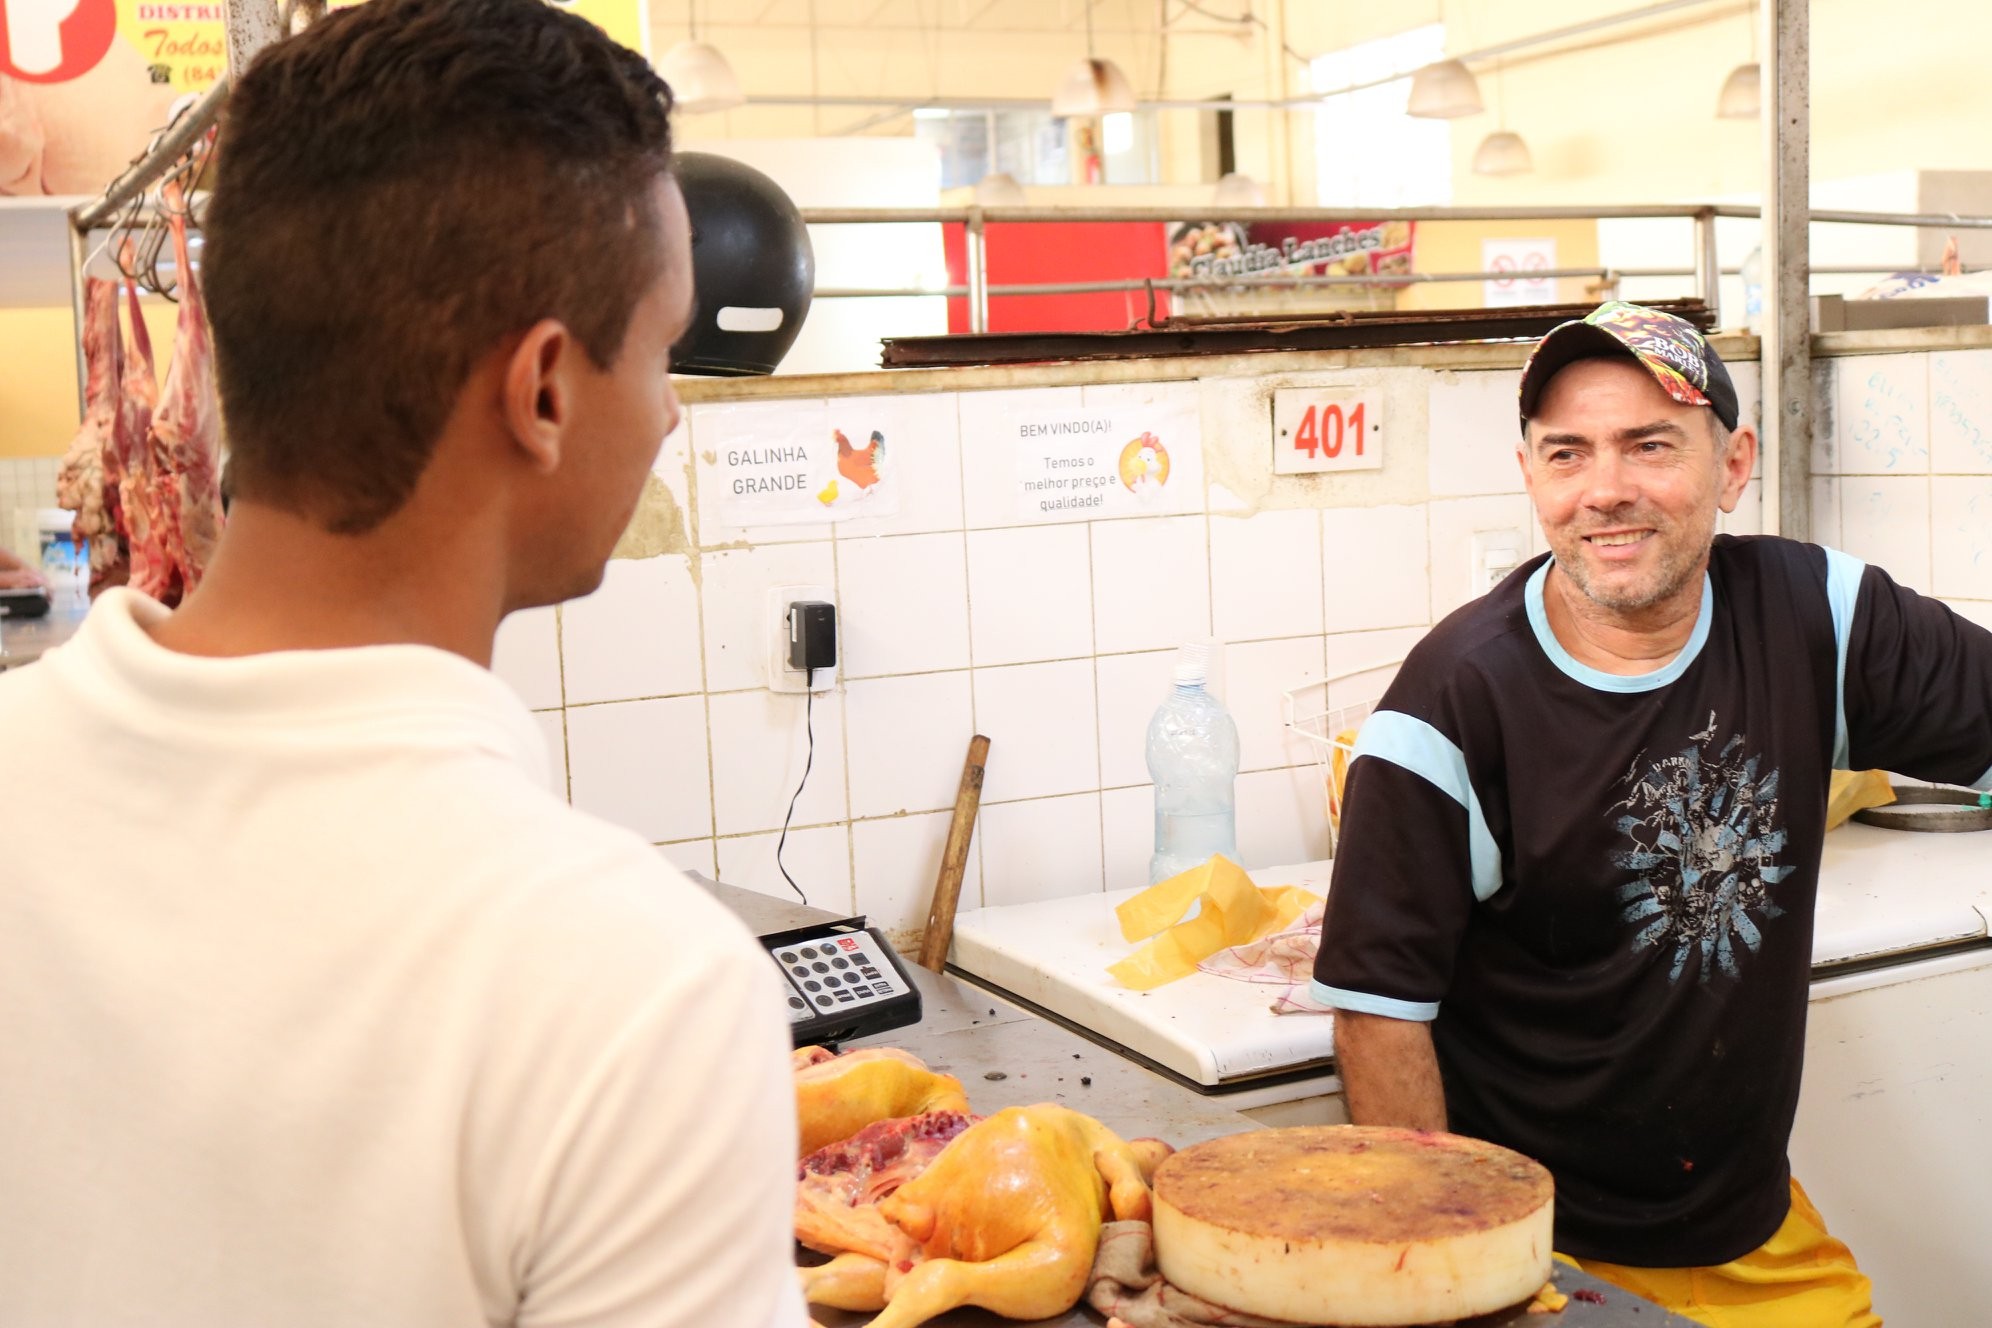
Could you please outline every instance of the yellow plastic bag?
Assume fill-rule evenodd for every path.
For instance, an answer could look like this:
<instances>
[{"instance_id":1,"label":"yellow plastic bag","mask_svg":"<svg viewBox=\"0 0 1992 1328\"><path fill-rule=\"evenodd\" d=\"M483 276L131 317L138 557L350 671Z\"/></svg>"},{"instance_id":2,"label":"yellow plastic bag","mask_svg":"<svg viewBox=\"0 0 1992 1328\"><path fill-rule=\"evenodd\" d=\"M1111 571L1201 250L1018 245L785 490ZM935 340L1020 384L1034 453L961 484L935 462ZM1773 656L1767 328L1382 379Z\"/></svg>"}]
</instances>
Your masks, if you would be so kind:
<instances>
[{"instance_id":1,"label":"yellow plastic bag","mask_svg":"<svg viewBox=\"0 0 1992 1328\"><path fill-rule=\"evenodd\" d=\"M1355 729L1344 729L1334 735L1327 792L1327 807L1331 836L1339 836L1341 811L1344 804L1347 770L1357 733Z\"/></svg>"},{"instance_id":2,"label":"yellow plastic bag","mask_svg":"<svg viewBox=\"0 0 1992 1328\"><path fill-rule=\"evenodd\" d=\"M1829 832L1845 823L1855 812L1865 808L1888 805L1897 800L1886 773L1880 770L1850 771L1834 770L1831 776L1826 828Z\"/></svg>"},{"instance_id":3,"label":"yellow plastic bag","mask_svg":"<svg viewBox=\"0 0 1992 1328\"><path fill-rule=\"evenodd\" d=\"M1150 990L1192 973L1200 962L1223 948L1246 944L1286 927L1321 897L1295 886L1264 888L1254 885L1242 868L1220 855L1125 900L1116 910L1123 938L1131 942L1147 939L1148 943L1127 958L1109 966L1108 971L1130 989ZM1196 917L1183 920L1191 905L1201 902Z\"/></svg>"}]
</instances>

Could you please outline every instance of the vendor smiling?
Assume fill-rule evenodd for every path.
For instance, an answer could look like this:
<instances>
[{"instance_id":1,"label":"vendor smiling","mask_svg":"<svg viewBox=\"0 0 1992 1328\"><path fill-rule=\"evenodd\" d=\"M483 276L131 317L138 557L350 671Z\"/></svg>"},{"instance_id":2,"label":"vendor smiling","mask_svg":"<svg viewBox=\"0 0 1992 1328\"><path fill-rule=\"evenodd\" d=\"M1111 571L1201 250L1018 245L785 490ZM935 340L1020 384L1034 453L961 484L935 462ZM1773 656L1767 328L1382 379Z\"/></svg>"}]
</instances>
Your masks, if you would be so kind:
<instances>
[{"instance_id":1,"label":"vendor smiling","mask_svg":"<svg viewBox=\"0 0 1992 1328\"><path fill-rule=\"evenodd\" d=\"M1614 301L1544 337L1522 373L1520 466L1551 551L1440 624L1410 656L1358 742L1313 990L1337 1009L1336 1052L1355 1122L1453 1129L1539 1157L1556 1176L1557 1244L1594 1272L1717 1328L1826 1328L1875 1324L1868 1283L1791 1176L1786 1154L1800 1083L1815 898L1831 769L1878 769L1992 789L1992 635L1841 552L1781 539L1716 536L1717 512L1735 510L1758 451L1726 368L1693 326L1666 314Z\"/></svg>"}]
</instances>

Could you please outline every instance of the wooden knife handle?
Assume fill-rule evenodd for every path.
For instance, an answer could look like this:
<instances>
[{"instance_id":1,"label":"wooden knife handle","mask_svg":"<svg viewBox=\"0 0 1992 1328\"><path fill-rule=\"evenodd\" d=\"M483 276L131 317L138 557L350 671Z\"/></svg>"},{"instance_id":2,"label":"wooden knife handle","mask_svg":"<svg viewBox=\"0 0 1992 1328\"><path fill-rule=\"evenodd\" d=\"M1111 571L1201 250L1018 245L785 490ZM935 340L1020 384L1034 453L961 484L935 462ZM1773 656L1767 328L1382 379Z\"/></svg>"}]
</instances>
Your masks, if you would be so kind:
<instances>
[{"instance_id":1,"label":"wooden knife handle","mask_svg":"<svg viewBox=\"0 0 1992 1328\"><path fill-rule=\"evenodd\" d=\"M953 924L982 789L990 739L978 734L972 738L965 762L918 959L920 965L938 974L944 968L952 937Z\"/></svg>"}]
</instances>

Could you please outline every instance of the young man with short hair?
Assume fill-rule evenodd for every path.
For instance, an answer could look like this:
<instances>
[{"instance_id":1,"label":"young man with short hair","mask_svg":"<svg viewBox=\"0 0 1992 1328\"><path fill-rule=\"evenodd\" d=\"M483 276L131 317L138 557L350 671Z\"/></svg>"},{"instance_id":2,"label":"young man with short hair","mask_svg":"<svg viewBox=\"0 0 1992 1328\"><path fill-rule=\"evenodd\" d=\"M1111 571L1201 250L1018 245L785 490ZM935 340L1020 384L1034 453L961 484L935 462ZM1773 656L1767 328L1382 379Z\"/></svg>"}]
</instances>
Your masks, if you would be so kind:
<instances>
[{"instance_id":1,"label":"young man with short hair","mask_svg":"<svg viewBox=\"0 0 1992 1328\"><path fill-rule=\"evenodd\" d=\"M794 1112L785 1023L770 963L740 924L637 837L575 812L546 790L544 746L531 716L485 668L503 616L591 591L679 410L667 369L693 300L685 206L671 175L668 91L640 58L544 0L368 0L268 50L237 81L222 135L203 266L235 485L229 524L205 583L174 613L126 589L104 594L72 643L0 682L0 779L14 830L0 862L0 1323L492 1325L796 1328L806 1322L792 1268Z\"/></svg>"}]
</instances>

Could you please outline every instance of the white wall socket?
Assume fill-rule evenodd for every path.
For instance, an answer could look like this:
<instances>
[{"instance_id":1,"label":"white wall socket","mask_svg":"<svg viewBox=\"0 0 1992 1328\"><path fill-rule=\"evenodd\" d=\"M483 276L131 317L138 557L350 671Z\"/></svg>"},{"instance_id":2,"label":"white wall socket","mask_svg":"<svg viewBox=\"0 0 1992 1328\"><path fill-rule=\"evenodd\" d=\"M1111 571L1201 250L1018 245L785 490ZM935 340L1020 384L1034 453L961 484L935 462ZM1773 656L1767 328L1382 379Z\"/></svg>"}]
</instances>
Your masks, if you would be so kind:
<instances>
[{"instance_id":1,"label":"white wall socket","mask_svg":"<svg viewBox=\"0 0 1992 1328\"><path fill-rule=\"evenodd\" d=\"M769 588L767 595L768 646L766 659L768 686L773 692L784 693L824 692L834 687L839 670L835 667L813 670L814 676L806 679L803 672L789 667L789 633L788 612L790 604L797 601L822 601L836 604L835 594L830 587L818 585L788 585ZM837 655L840 666L844 655L845 634L840 613L837 634Z\"/></svg>"},{"instance_id":2,"label":"white wall socket","mask_svg":"<svg viewBox=\"0 0 1992 1328\"><path fill-rule=\"evenodd\" d=\"M1471 594L1478 597L1490 591L1527 559L1527 541L1523 532L1513 529L1476 532L1471 540Z\"/></svg>"}]
</instances>

